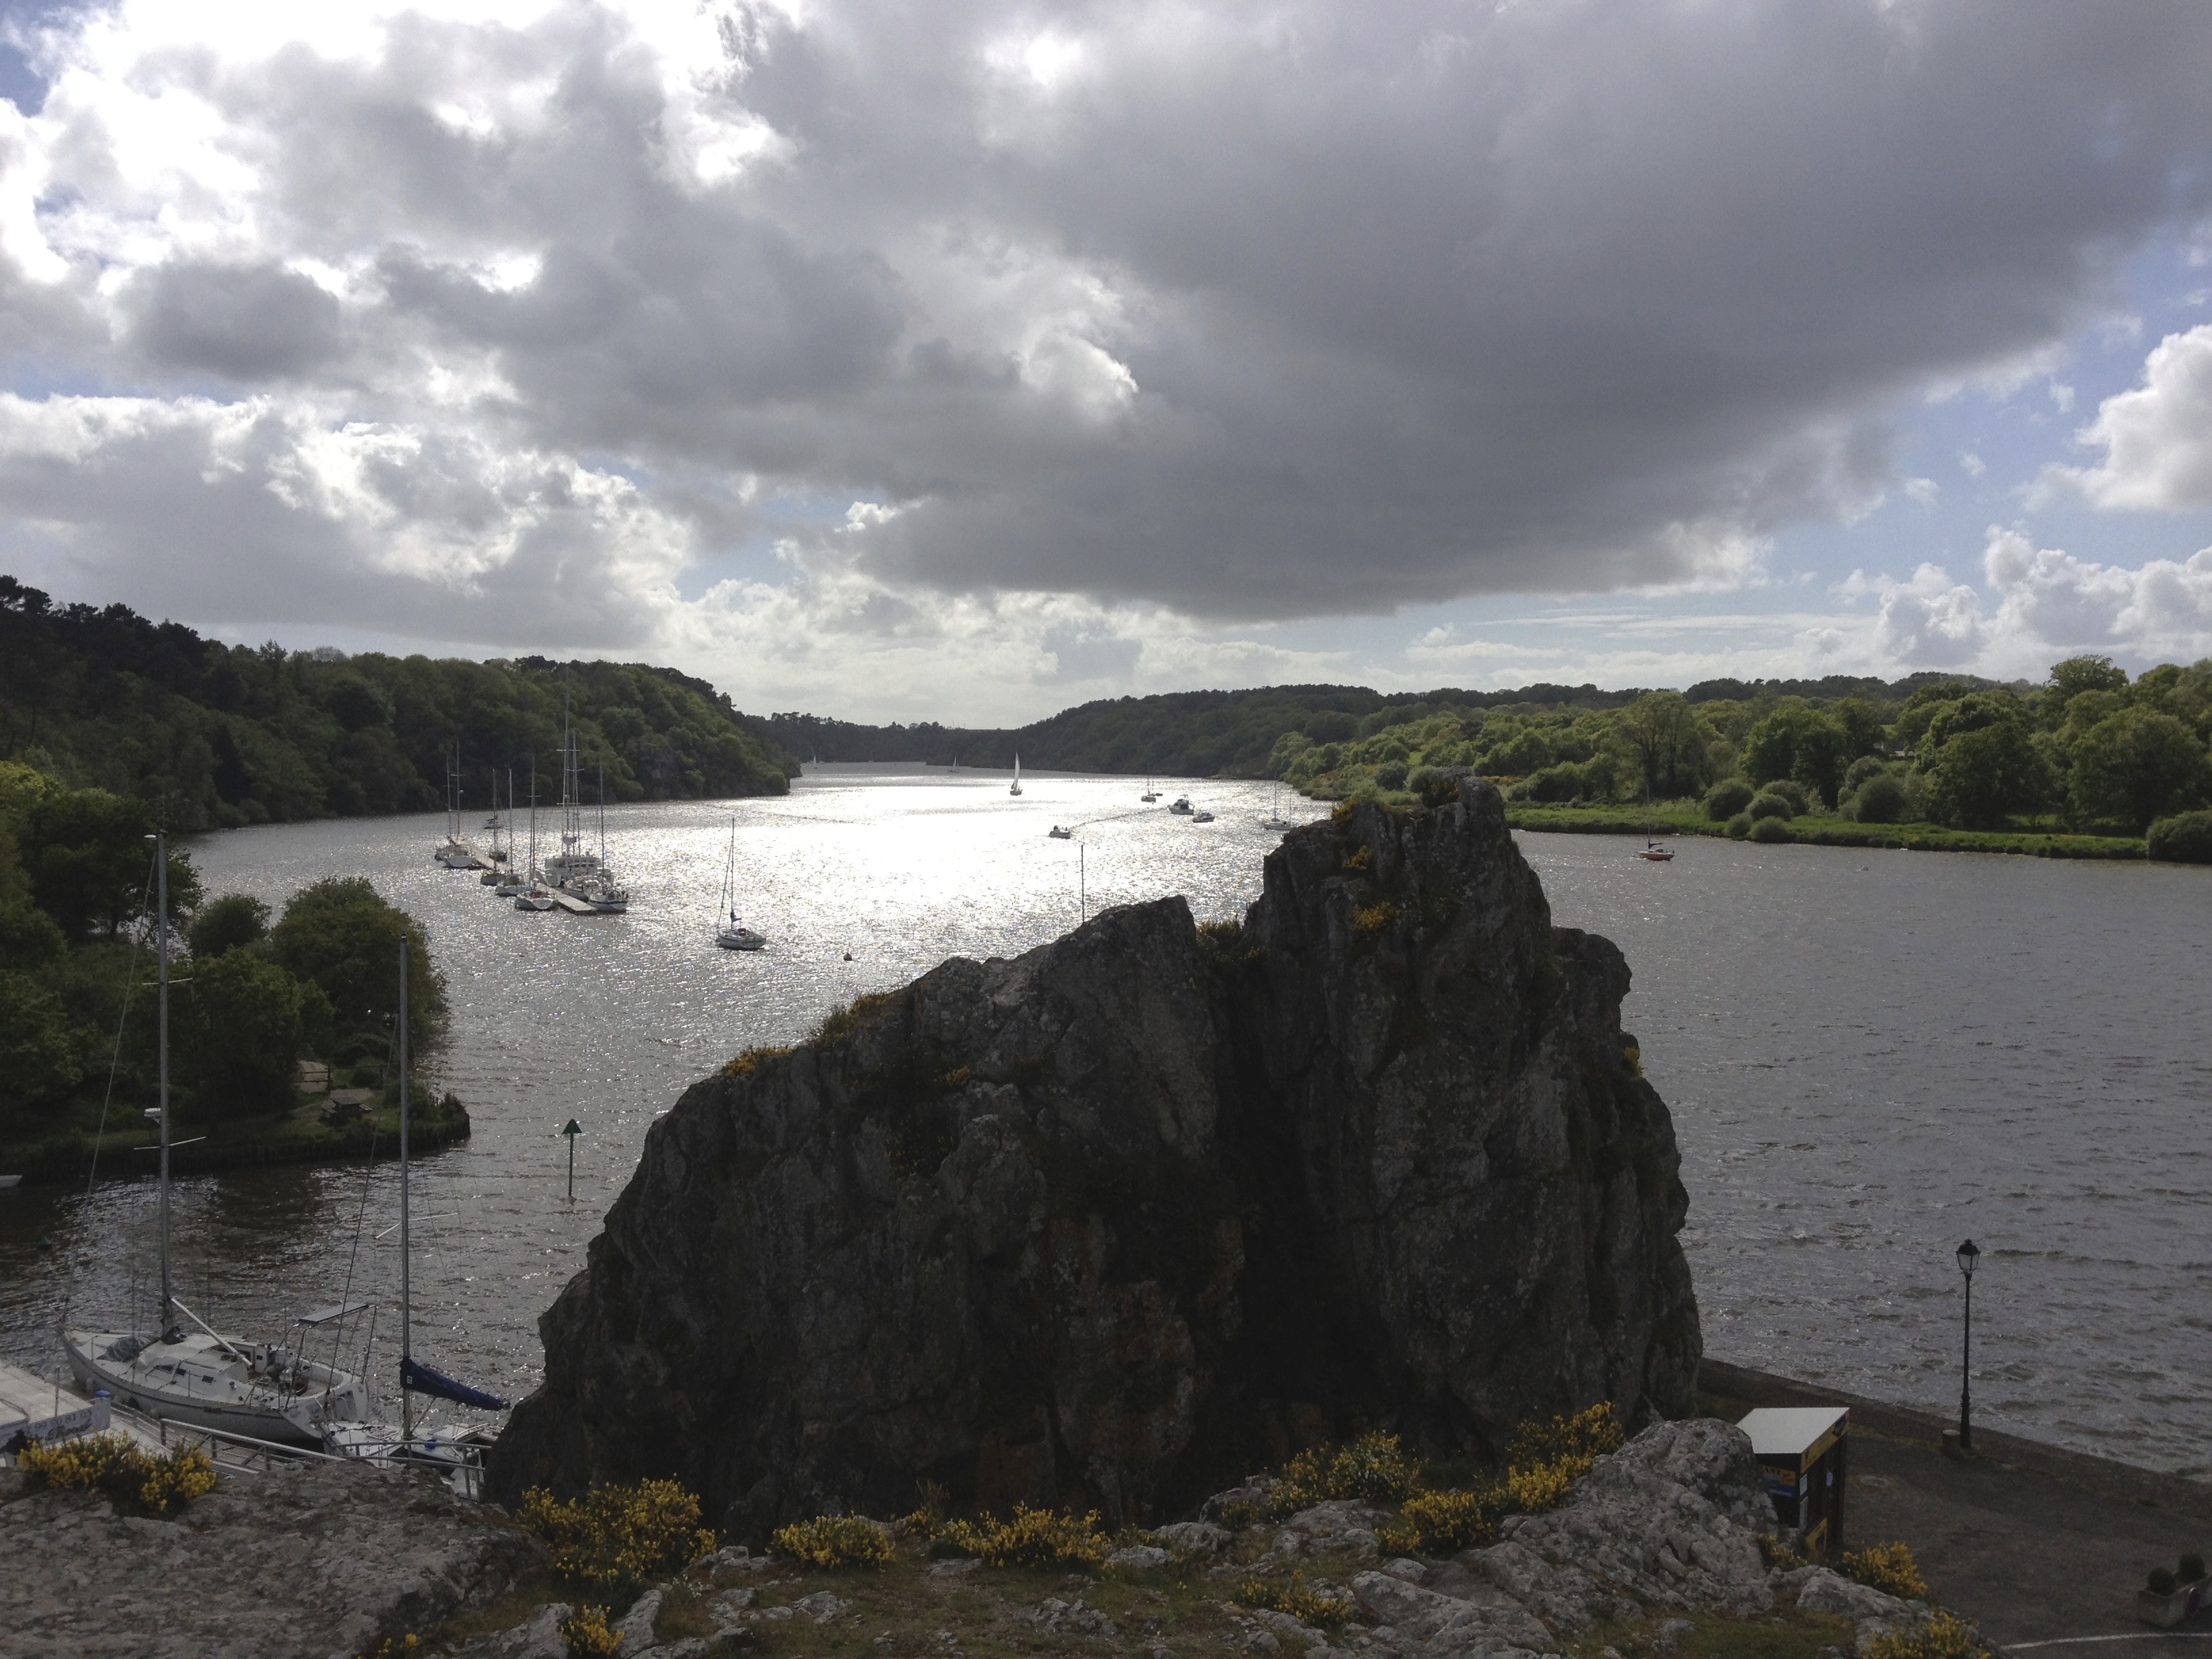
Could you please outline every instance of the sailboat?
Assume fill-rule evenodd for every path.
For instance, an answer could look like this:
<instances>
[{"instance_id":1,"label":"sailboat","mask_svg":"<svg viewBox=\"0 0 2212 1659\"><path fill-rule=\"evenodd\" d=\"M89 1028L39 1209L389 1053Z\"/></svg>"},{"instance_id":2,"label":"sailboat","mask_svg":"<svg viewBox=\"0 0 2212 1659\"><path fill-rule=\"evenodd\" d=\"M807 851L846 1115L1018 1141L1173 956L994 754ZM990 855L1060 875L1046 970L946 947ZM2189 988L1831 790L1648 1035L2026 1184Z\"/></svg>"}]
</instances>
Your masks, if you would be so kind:
<instances>
[{"instance_id":1,"label":"sailboat","mask_svg":"<svg viewBox=\"0 0 2212 1659\"><path fill-rule=\"evenodd\" d=\"M360 1377L329 1365L308 1363L298 1352L280 1344L251 1342L219 1334L173 1295L172 1282L168 1015L169 986L166 834L156 831L159 1065L158 1085L159 1188L160 1334L149 1338L133 1331L64 1330L61 1340L70 1370L88 1394L105 1389L117 1404L148 1415L260 1441L314 1444L325 1421L362 1413L367 1395ZM307 1316L300 1322L310 1328L354 1310L344 1307Z\"/></svg>"},{"instance_id":2,"label":"sailboat","mask_svg":"<svg viewBox=\"0 0 2212 1659\"><path fill-rule=\"evenodd\" d=\"M523 912L545 912L555 908L555 902L544 887L538 860L535 755L531 756L532 798L530 806L529 861L526 874L526 884L514 895L514 908Z\"/></svg>"},{"instance_id":3,"label":"sailboat","mask_svg":"<svg viewBox=\"0 0 2212 1659\"><path fill-rule=\"evenodd\" d=\"M596 870L583 877L562 884L568 891L585 901L596 914L623 914L627 909L629 896L626 890L615 883L605 857L605 788L603 763L599 769L599 848Z\"/></svg>"},{"instance_id":4,"label":"sailboat","mask_svg":"<svg viewBox=\"0 0 2212 1659\"><path fill-rule=\"evenodd\" d=\"M1140 800L1146 804L1156 803L1158 799L1158 794L1155 787L1152 777L1148 774L1146 781L1145 792L1140 797Z\"/></svg>"},{"instance_id":5,"label":"sailboat","mask_svg":"<svg viewBox=\"0 0 2212 1659\"><path fill-rule=\"evenodd\" d=\"M569 890L575 880L599 871L599 860L582 845L585 838L581 829L578 757L574 732L569 714L568 690L564 682L564 737L563 740L561 851L544 861L543 878L554 886Z\"/></svg>"},{"instance_id":6,"label":"sailboat","mask_svg":"<svg viewBox=\"0 0 2212 1659\"><path fill-rule=\"evenodd\" d=\"M1261 827L1270 831L1286 831L1292 827L1290 822L1283 817L1279 810L1280 786L1279 781L1275 787L1268 816L1260 821Z\"/></svg>"},{"instance_id":7,"label":"sailboat","mask_svg":"<svg viewBox=\"0 0 2212 1659\"><path fill-rule=\"evenodd\" d=\"M400 1088L399 1147L400 1199L399 1234L401 1293L400 1425L370 1420L361 1408L347 1418L326 1418L319 1438L331 1455L363 1459L381 1465L395 1461L429 1463L452 1470L471 1486L480 1486L483 1454L493 1439L480 1431L451 1429L418 1433L414 1416L414 1395L420 1395L492 1412L507 1409L507 1400L465 1384L416 1361L411 1348L410 1166L410 1100L408 988L408 939L399 940L399 996L398 1022Z\"/></svg>"},{"instance_id":8,"label":"sailboat","mask_svg":"<svg viewBox=\"0 0 2212 1659\"><path fill-rule=\"evenodd\" d=\"M743 951L758 951L768 942L763 935L743 926L733 907L736 895L735 866L737 819L733 813L731 827L730 843L720 902L718 910L716 943L720 948Z\"/></svg>"},{"instance_id":9,"label":"sailboat","mask_svg":"<svg viewBox=\"0 0 2212 1659\"><path fill-rule=\"evenodd\" d=\"M434 853L434 860L448 869L459 870L476 868L478 864L472 848L459 836L461 792L459 786L459 745L457 739L447 770L447 830L445 841Z\"/></svg>"},{"instance_id":10,"label":"sailboat","mask_svg":"<svg viewBox=\"0 0 2212 1659\"><path fill-rule=\"evenodd\" d=\"M481 885L496 887L507 879L507 872L503 866L508 862L510 855L506 842L506 826L501 817L498 805L498 776L495 770L492 775L492 811L484 826L490 833L490 848L488 854L490 865L478 878ZM509 818L512 815L511 782L510 779Z\"/></svg>"},{"instance_id":11,"label":"sailboat","mask_svg":"<svg viewBox=\"0 0 2212 1659\"><path fill-rule=\"evenodd\" d=\"M1671 861L1674 855L1674 850L1658 844L1652 834L1652 818L1649 795L1647 792L1647 837L1645 848L1637 854L1638 857L1646 861L1659 862Z\"/></svg>"},{"instance_id":12,"label":"sailboat","mask_svg":"<svg viewBox=\"0 0 2212 1659\"><path fill-rule=\"evenodd\" d=\"M1014 756L1013 780L1009 792L1011 796L1018 797L1023 793L1020 779L1020 763L1018 751Z\"/></svg>"},{"instance_id":13,"label":"sailboat","mask_svg":"<svg viewBox=\"0 0 2212 1659\"><path fill-rule=\"evenodd\" d=\"M506 868L498 873L495 891L495 896L503 899L514 899L521 896L531 880L532 872L511 856L520 845L519 829L515 817L512 769L507 770L508 833L509 852L494 855L506 860Z\"/></svg>"}]
</instances>

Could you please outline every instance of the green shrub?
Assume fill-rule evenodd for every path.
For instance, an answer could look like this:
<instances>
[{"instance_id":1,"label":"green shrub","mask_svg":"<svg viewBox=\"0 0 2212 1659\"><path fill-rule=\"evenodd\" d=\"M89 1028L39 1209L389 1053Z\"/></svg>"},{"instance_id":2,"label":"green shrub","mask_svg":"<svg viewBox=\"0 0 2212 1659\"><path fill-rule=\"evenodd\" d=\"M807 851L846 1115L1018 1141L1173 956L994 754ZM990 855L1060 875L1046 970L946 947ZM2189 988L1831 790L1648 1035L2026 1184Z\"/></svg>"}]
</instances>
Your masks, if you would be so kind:
<instances>
[{"instance_id":1,"label":"green shrub","mask_svg":"<svg viewBox=\"0 0 2212 1659\"><path fill-rule=\"evenodd\" d=\"M2177 1588L2178 1583L2175 1574L2172 1571L2163 1567L2151 1569L2147 1577L2147 1586L2152 1594L2160 1595L2172 1595Z\"/></svg>"},{"instance_id":2,"label":"green shrub","mask_svg":"<svg viewBox=\"0 0 2212 1659\"><path fill-rule=\"evenodd\" d=\"M1860 1659L1977 1659L1990 1651L1975 1627L1948 1612L1937 1611L1919 1632L1891 1631L1875 1637L1860 1650Z\"/></svg>"},{"instance_id":3,"label":"green shrub","mask_svg":"<svg viewBox=\"0 0 2212 1659\"><path fill-rule=\"evenodd\" d=\"M1929 1589L1908 1547L1901 1541L1872 1546L1859 1552L1846 1552L1841 1562L1844 1576L1890 1595L1905 1599L1926 1599Z\"/></svg>"},{"instance_id":4,"label":"green shrub","mask_svg":"<svg viewBox=\"0 0 2212 1659\"><path fill-rule=\"evenodd\" d=\"M557 1631L570 1659L611 1659L620 1652L622 1638L609 1624L607 1607L597 1606L579 1607L559 1621Z\"/></svg>"},{"instance_id":5,"label":"green shrub","mask_svg":"<svg viewBox=\"0 0 2212 1659\"><path fill-rule=\"evenodd\" d=\"M1750 825L1749 840L1762 843L1786 843L1794 841L1795 837L1785 821L1778 817L1769 817L1758 819Z\"/></svg>"},{"instance_id":6,"label":"green shrub","mask_svg":"<svg viewBox=\"0 0 2212 1659\"><path fill-rule=\"evenodd\" d=\"M1714 822L1724 822L1747 809L1757 793L1750 783L1741 777L1730 777L1716 783L1704 797L1704 808L1709 819Z\"/></svg>"},{"instance_id":7,"label":"green shrub","mask_svg":"<svg viewBox=\"0 0 2212 1659\"><path fill-rule=\"evenodd\" d=\"M656 1579L671 1576L715 1549L714 1533L700 1526L700 1499L675 1481L647 1480L635 1484L597 1486L580 1500L560 1500L544 1487L526 1491L514 1518L547 1542L554 1573L574 1584L632 1593Z\"/></svg>"},{"instance_id":8,"label":"green shrub","mask_svg":"<svg viewBox=\"0 0 2212 1659\"><path fill-rule=\"evenodd\" d=\"M1256 1577L1245 1578L1233 1595L1237 1604L1283 1613L1313 1628L1327 1630L1341 1626L1352 1618L1355 1607L1350 1597L1326 1595L1312 1589L1300 1572L1285 1583L1271 1582Z\"/></svg>"},{"instance_id":9,"label":"green shrub","mask_svg":"<svg viewBox=\"0 0 2212 1659\"><path fill-rule=\"evenodd\" d=\"M1771 790L1765 790L1756 796L1747 810L1749 817L1755 822L1774 819L1785 820L1797 815L1788 797Z\"/></svg>"},{"instance_id":10,"label":"green shrub","mask_svg":"<svg viewBox=\"0 0 2212 1659\"><path fill-rule=\"evenodd\" d=\"M1297 1454L1283 1469L1271 1506L1276 1515L1287 1515L1330 1499L1352 1499L1380 1503L1400 1502L1417 1487L1419 1465L1404 1453L1398 1436L1370 1431L1343 1448L1324 1446Z\"/></svg>"},{"instance_id":11,"label":"green shrub","mask_svg":"<svg viewBox=\"0 0 2212 1659\"><path fill-rule=\"evenodd\" d=\"M2212 811L2197 811L2158 819L2150 825L2147 837L2147 854L2151 860L2195 864L2212 864Z\"/></svg>"},{"instance_id":12,"label":"green shrub","mask_svg":"<svg viewBox=\"0 0 2212 1659\"><path fill-rule=\"evenodd\" d=\"M1887 770L1887 763L1877 756L1864 755L1853 761L1844 775L1843 785L1844 789L1856 791L1869 779Z\"/></svg>"},{"instance_id":13,"label":"green shrub","mask_svg":"<svg viewBox=\"0 0 2212 1659\"><path fill-rule=\"evenodd\" d=\"M1761 793L1778 794L1790 804L1792 817L1802 816L1811 809L1812 797L1805 785L1791 778L1776 778L1761 786Z\"/></svg>"},{"instance_id":14,"label":"green shrub","mask_svg":"<svg viewBox=\"0 0 2212 1659\"><path fill-rule=\"evenodd\" d=\"M1498 1522L1512 1508L1505 1486L1495 1486L1472 1491L1419 1492L1405 1501L1398 1522L1377 1528L1378 1542L1385 1552L1393 1555L1443 1554L1495 1540Z\"/></svg>"},{"instance_id":15,"label":"green shrub","mask_svg":"<svg viewBox=\"0 0 2212 1659\"><path fill-rule=\"evenodd\" d=\"M1741 840L1748 836L1753 822L1747 811L1735 813L1728 820L1724 827L1724 832L1729 837Z\"/></svg>"},{"instance_id":16,"label":"green shrub","mask_svg":"<svg viewBox=\"0 0 2212 1659\"><path fill-rule=\"evenodd\" d=\"M1012 1518L1003 1522L988 1515L980 1522L951 1521L938 1529L932 1544L978 1558L991 1566L1031 1565L1097 1566L1110 1551L1111 1540L1099 1530L1099 1515L1094 1510L1084 1516L1034 1509L1018 1502Z\"/></svg>"},{"instance_id":17,"label":"green shrub","mask_svg":"<svg viewBox=\"0 0 2212 1659\"><path fill-rule=\"evenodd\" d=\"M1905 817L1910 799L1904 782L1893 774L1881 773L1863 782L1853 799L1852 816L1859 822L1873 823L1894 823Z\"/></svg>"},{"instance_id":18,"label":"green shrub","mask_svg":"<svg viewBox=\"0 0 2212 1659\"><path fill-rule=\"evenodd\" d=\"M775 1552L793 1557L805 1565L825 1568L861 1565L880 1566L891 1559L892 1548L885 1529L864 1517L847 1515L822 1516L787 1524L772 1534L769 1545Z\"/></svg>"}]
</instances>

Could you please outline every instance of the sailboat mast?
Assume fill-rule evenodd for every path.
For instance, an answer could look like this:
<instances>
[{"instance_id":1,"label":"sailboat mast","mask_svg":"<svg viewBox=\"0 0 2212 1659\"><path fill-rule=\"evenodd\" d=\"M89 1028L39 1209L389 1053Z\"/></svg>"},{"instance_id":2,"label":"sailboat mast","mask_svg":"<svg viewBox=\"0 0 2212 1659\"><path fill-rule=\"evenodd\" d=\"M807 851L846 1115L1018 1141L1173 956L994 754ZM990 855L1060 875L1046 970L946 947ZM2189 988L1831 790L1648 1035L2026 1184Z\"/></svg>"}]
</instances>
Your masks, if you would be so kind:
<instances>
[{"instance_id":1,"label":"sailboat mast","mask_svg":"<svg viewBox=\"0 0 2212 1659\"><path fill-rule=\"evenodd\" d=\"M401 1252L403 1442L411 1439L411 1395L407 1386L409 1364L411 1360L411 1291L410 1237L410 1065L408 1013L408 939L404 931L399 942L399 990L398 1018L400 1084L399 1129L400 1198L399 1248Z\"/></svg>"},{"instance_id":2,"label":"sailboat mast","mask_svg":"<svg viewBox=\"0 0 2212 1659\"><path fill-rule=\"evenodd\" d=\"M169 975L168 911L165 830L155 832L157 868L158 1086L160 1144L159 1200L159 1259L161 1279L160 1328L166 1332L172 1316L173 1291L171 1274L171 1214L169 1034Z\"/></svg>"},{"instance_id":3,"label":"sailboat mast","mask_svg":"<svg viewBox=\"0 0 2212 1659\"><path fill-rule=\"evenodd\" d=\"M605 805L604 763L599 763L599 842L598 855L600 865L604 867L605 861Z\"/></svg>"}]
</instances>

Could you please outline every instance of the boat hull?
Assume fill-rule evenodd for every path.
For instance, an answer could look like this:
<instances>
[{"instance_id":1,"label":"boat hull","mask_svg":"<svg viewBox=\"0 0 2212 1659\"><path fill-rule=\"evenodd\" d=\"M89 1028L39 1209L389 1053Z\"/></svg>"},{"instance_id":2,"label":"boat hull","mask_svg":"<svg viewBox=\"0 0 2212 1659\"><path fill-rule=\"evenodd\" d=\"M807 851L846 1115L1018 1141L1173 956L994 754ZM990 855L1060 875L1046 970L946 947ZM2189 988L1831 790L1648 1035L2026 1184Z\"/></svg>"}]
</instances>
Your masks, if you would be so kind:
<instances>
[{"instance_id":1,"label":"boat hull","mask_svg":"<svg viewBox=\"0 0 2212 1659\"><path fill-rule=\"evenodd\" d=\"M62 1335L66 1358L74 1376L88 1394L106 1389L115 1404L152 1418L262 1440L311 1446L318 1444L325 1419L365 1416L368 1393L358 1377L318 1364L303 1364L267 1345L239 1342L229 1346L247 1358L241 1361L213 1340L194 1334L176 1342L143 1342L125 1333L73 1331ZM297 1376L303 1386L294 1389L277 1378ZM118 1358L118 1347L130 1349L128 1356Z\"/></svg>"}]
</instances>

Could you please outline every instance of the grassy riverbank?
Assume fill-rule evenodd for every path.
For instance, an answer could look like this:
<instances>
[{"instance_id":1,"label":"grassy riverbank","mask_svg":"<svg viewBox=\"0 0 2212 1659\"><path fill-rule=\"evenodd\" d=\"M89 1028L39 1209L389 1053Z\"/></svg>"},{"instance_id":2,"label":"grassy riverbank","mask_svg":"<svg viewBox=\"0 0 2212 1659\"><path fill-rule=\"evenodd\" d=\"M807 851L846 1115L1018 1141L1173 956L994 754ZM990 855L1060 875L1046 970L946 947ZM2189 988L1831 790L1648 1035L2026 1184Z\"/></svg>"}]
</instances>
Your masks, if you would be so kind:
<instances>
[{"instance_id":1,"label":"grassy riverbank","mask_svg":"<svg viewBox=\"0 0 2212 1659\"><path fill-rule=\"evenodd\" d=\"M1962 830L1923 823L1879 824L1810 814L1785 821L1790 841L1826 846L2007 854L2060 858L2142 860L2147 854L2142 837L2073 834L2052 825L1994 831ZM1641 807L1551 805L1508 801L1506 820L1514 829L1546 832L1643 836L1648 825L1659 837L1725 836L1725 825L1710 819L1695 803L1668 803L1654 807L1648 817Z\"/></svg>"},{"instance_id":2,"label":"grassy riverbank","mask_svg":"<svg viewBox=\"0 0 2212 1659\"><path fill-rule=\"evenodd\" d=\"M398 1119L396 1092L391 1100L356 1112L333 1111L324 1097L305 1100L295 1110L276 1116L243 1118L206 1127L173 1122L172 1173L179 1176L289 1163L337 1163L397 1156ZM81 1105L33 1133L0 1136L0 1173L20 1174L30 1183L83 1182L93 1171L94 1155L101 1178L121 1178L152 1172L158 1160L156 1131L136 1109L111 1108L103 1134L97 1105ZM468 1113L454 1096L434 1098L425 1093L410 1108L410 1146L417 1153L468 1139L472 1130Z\"/></svg>"}]
</instances>

